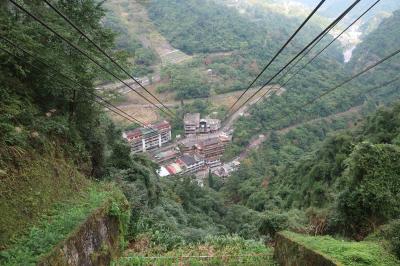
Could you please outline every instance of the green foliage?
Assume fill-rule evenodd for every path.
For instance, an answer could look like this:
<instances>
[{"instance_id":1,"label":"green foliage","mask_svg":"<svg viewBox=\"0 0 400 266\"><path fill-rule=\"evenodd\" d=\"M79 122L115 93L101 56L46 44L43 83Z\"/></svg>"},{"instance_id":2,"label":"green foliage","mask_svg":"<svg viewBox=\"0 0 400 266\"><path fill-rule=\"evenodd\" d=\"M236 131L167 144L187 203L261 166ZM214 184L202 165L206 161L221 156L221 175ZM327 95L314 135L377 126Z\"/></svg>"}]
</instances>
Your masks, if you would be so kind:
<instances>
[{"instance_id":1,"label":"green foliage","mask_svg":"<svg viewBox=\"0 0 400 266\"><path fill-rule=\"evenodd\" d=\"M282 230L287 228L288 226L288 216L284 214L271 212L265 212L259 228L260 233L274 237L275 233Z\"/></svg>"},{"instance_id":2,"label":"green foliage","mask_svg":"<svg viewBox=\"0 0 400 266\"><path fill-rule=\"evenodd\" d=\"M384 248L381 244L376 242L362 241L361 242L347 241L335 239L329 236L311 236L298 234L286 231L282 233L289 238L307 247L322 253L327 256L344 265L398 265L400 261L398 260Z\"/></svg>"},{"instance_id":3,"label":"green foliage","mask_svg":"<svg viewBox=\"0 0 400 266\"><path fill-rule=\"evenodd\" d=\"M348 167L344 177L347 182L345 184L346 189L340 195L338 201L338 209L340 216L345 222L347 228L354 230L353 233L364 234L379 224L385 223L390 219L397 217L400 213L399 197L400 179L400 147L388 144L372 144L367 142L363 142L355 147L347 160Z\"/></svg>"},{"instance_id":4,"label":"green foliage","mask_svg":"<svg viewBox=\"0 0 400 266\"><path fill-rule=\"evenodd\" d=\"M251 240L246 240L240 237L234 235L232 236L208 236L200 243L186 245L168 252L160 254L156 249L145 256L136 253L130 254L115 261L113 265L173 265L183 263L193 265L261 265L273 265L275 264L272 258L272 250L264 245L262 242Z\"/></svg>"},{"instance_id":5,"label":"green foliage","mask_svg":"<svg viewBox=\"0 0 400 266\"><path fill-rule=\"evenodd\" d=\"M127 25L114 8L108 8L104 21L104 27L112 30L116 35L115 46L115 50L123 52L127 54L129 58L132 62L132 75L136 76L142 76L152 72L154 71L149 67L157 63L158 58L157 58L156 52L149 48L145 48L139 40L139 36L135 36L129 29L129 25Z\"/></svg>"},{"instance_id":6,"label":"green foliage","mask_svg":"<svg viewBox=\"0 0 400 266\"><path fill-rule=\"evenodd\" d=\"M98 178L104 173L107 144L107 127L110 122L102 115L102 111L94 102L94 81L104 77L92 63L74 51L65 49L65 44L11 5L1 9L0 18L2 35L29 51L42 61L46 62L50 67L16 50L2 42L1 46L23 58L24 62L3 52L0 53L2 63L0 67L1 75L0 93L5 96L0 99L3 111L0 116L1 144L8 147L17 146L26 149L34 149L39 152L45 150L39 148L42 143L49 142L47 138L71 145L61 145L75 160L78 165L90 160L92 167L90 174ZM78 2L74 1L58 1L53 4L64 13L80 28L87 28L86 32L98 45L107 50L112 47L114 34L102 26L99 22L105 13L102 7L92 0ZM79 34L65 23L57 14L46 8L44 3L40 2L24 1L24 6L47 21L67 38L72 39L78 39ZM76 86L54 74L53 69L84 85L80 90ZM90 54L97 55L95 48L83 39L78 45Z\"/></svg>"},{"instance_id":7,"label":"green foliage","mask_svg":"<svg viewBox=\"0 0 400 266\"><path fill-rule=\"evenodd\" d=\"M39 260L42 255L49 253L56 244L65 239L80 224L87 219L89 215L99 208L107 208L107 204L111 204L110 212L114 215L117 215L116 208L118 208L118 213L121 213L121 195L115 187L108 187L100 185L95 185L77 194L75 198L71 198L67 201L62 202L55 204L47 215L44 215L36 225L30 229L29 233L14 239L12 244L9 249L0 252L0 260L1 264L12 265L35 265ZM125 223L122 219L120 222Z\"/></svg>"},{"instance_id":8,"label":"green foliage","mask_svg":"<svg viewBox=\"0 0 400 266\"><path fill-rule=\"evenodd\" d=\"M398 160L399 156L399 148L396 143L400 126L399 121L400 104L396 104L390 109L381 109L352 130L343 131L327 137L320 145L316 138L323 139L326 133L321 134L321 124L307 126L308 137L302 134L302 126L283 135L270 136L262 150L252 155L249 159L244 161L238 173L233 175L222 189L233 199L256 210L277 210L276 215L268 213L265 217L264 232L269 234L291 225L278 219L284 217L286 210L298 208L305 210L310 207L322 208L328 212L316 220L309 216L310 221L303 221L303 230L309 230L304 226L309 222L311 227L319 226L323 230L330 232L342 232L360 240L378 226L388 222L399 215L398 183L400 170ZM272 175L261 179L259 173ZM268 188L259 187L268 181ZM339 128L347 123L338 123ZM283 226L274 230L275 225ZM312 146L315 150L311 153Z\"/></svg>"},{"instance_id":9,"label":"green foliage","mask_svg":"<svg viewBox=\"0 0 400 266\"><path fill-rule=\"evenodd\" d=\"M388 225L388 229L386 232L385 236L389 241L392 249L394 253L400 260L400 220L398 219L393 221Z\"/></svg>"},{"instance_id":10,"label":"green foliage","mask_svg":"<svg viewBox=\"0 0 400 266\"><path fill-rule=\"evenodd\" d=\"M249 46L249 41L254 39L257 33L255 24L249 22L244 18L240 16L233 10L225 8L221 5L219 5L212 1L203 1L193 0L187 1L177 0L171 1L155 0L149 2L148 8L150 17L162 33L166 36L173 46L178 47L185 52L191 54L197 52L208 53L206 52L227 51L238 49L242 46ZM186 33L191 32L191 34Z\"/></svg>"},{"instance_id":11,"label":"green foliage","mask_svg":"<svg viewBox=\"0 0 400 266\"><path fill-rule=\"evenodd\" d=\"M397 29L400 22L400 11L398 10L393 12L392 16L386 18L381 22L377 28L366 36L361 44L357 46L353 53L351 62L349 67L356 68L360 68L355 65L361 63L362 65L367 62L372 60L375 61L376 57L381 58L394 51L397 45L400 41L400 37L397 33ZM370 80L384 80L384 77L380 77L377 75L373 75L373 79L370 78ZM395 71L391 70L393 74ZM396 68L394 64L392 65ZM387 69L389 70L389 66Z\"/></svg>"},{"instance_id":12,"label":"green foliage","mask_svg":"<svg viewBox=\"0 0 400 266\"><path fill-rule=\"evenodd\" d=\"M199 71L188 68L185 66L170 66L162 69L161 76L169 81L168 85L162 85L157 88L158 91L161 92L171 91L176 93L176 99L183 99L204 98L209 96L210 86L206 80L204 74Z\"/></svg>"}]
</instances>

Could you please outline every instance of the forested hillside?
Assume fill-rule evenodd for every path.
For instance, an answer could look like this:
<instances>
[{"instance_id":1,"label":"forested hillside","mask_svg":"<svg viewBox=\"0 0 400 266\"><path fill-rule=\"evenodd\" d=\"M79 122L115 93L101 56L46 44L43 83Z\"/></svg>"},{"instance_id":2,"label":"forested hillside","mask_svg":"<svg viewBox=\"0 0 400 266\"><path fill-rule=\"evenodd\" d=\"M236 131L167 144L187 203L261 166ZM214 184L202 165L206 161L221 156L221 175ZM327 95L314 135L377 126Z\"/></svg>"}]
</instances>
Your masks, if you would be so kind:
<instances>
[{"instance_id":1,"label":"forested hillside","mask_svg":"<svg viewBox=\"0 0 400 266\"><path fill-rule=\"evenodd\" d=\"M240 171L231 178L221 190L235 203L243 204L254 210L267 212L266 232L272 234L277 230L287 227L297 230L310 230L316 233L340 234L361 240L380 226L387 223L392 224L383 227L380 237L386 236L392 243L392 248L398 253L398 242L395 235L398 230L397 184L399 179L399 149L398 145L399 131L399 103L395 104L391 109L382 109L361 123L357 115L374 110L377 103L389 104L399 97L400 89L397 81L386 86L379 86L395 78L399 70L396 60L392 60L333 93L327 95L306 109L296 112L298 102L307 102L307 98L316 95L326 87L319 88L320 79L312 80L310 74L298 79L288 90L283 97L276 97L266 101L255 108L251 114L252 119L243 119L236 124L235 144L229 152L237 150L249 140L249 131L268 134L267 142L244 162ZM370 65L397 49L398 34L390 33L400 25L395 13L393 17L386 19L372 35L386 36L385 49L379 49L376 45L381 42L370 36L361 44L358 53L348 67L353 74L363 69L368 65L357 65L362 50ZM330 115L347 109L348 116ZM335 78L330 77L331 86L335 85ZM305 87L301 88L303 82L311 82ZM314 119L319 117L326 117L326 119ZM331 133L341 129L340 133ZM354 106L360 110L355 112ZM305 228L303 223L309 223Z\"/></svg>"},{"instance_id":2,"label":"forested hillside","mask_svg":"<svg viewBox=\"0 0 400 266\"><path fill-rule=\"evenodd\" d=\"M374 250L384 249L400 257L400 122L399 83L383 84L399 74L398 58L394 58L348 84L303 108L304 104L398 48L399 43L400 13L396 12L371 33L355 51L352 61L344 65L339 46L334 45L285 85L282 95L275 95L254 105L234 125L233 141L227 149L224 157L228 161L245 150L250 141L261 134L265 137L264 143L242 160L240 169L224 180L209 173L201 187L191 175L160 177L157 173L159 166L145 155L131 154L131 148L121 137L123 128L109 119L107 100L93 87L96 82L113 79L86 57L92 57L120 78L127 78L87 40L42 1L17 1L65 38L83 50L88 56L59 38L11 3L0 1L0 20L0 229L0 264L11 265L34 264L86 220L89 215L107 201L114 216L127 222L118 228L124 235L118 244L121 249L129 249L127 256L115 261L116 265L145 264L144 257L153 257L162 265L169 256L180 257L186 254L219 255L215 263L234 263L234 255L243 255L247 264L273 263L271 243L277 231L286 229L314 235L327 234L338 236L340 241L329 238L318 238L322 250L337 252L343 239L362 240L362 248L373 244ZM174 92L176 99L182 100L182 106L172 110L176 116L171 122L175 135L182 133L182 119L184 113L198 111L204 116L214 112L223 119L225 110L199 100L184 105L183 99L201 98L216 94L244 89L293 32L301 19L254 8L242 12L210 0L152 0L143 2L157 28L173 46L193 55L188 62L178 65L163 65L160 71L162 85L157 88L159 92ZM144 46L140 36L129 36L130 29L115 12L106 17L102 2L92 0L68 1L50 1L64 13L97 44L134 75L148 74L158 59L151 48ZM298 50L321 30L317 24L311 22L255 85L261 84ZM380 254L361 253L357 250L343 254L344 260L361 265L379 261ZM129 123L129 128L137 128L137 124ZM117 203L129 210L124 212Z\"/></svg>"},{"instance_id":3,"label":"forested hillside","mask_svg":"<svg viewBox=\"0 0 400 266\"><path fill-rule=\"evenodd\" d=\"M103 20L104 27L112 30L115 34L115 49L121 52L125 52L132 63L132 73L136 76L142 76L148 73L154 71L150 67L154 65L157 61L157 57L155 51L149 47L144 47L140 40L140 36L132 34L128 24L123 20L123 17L113 9L107 8L106 15Z\"/></svg>"},{"instance_id":4,"label":"forested hillside","mask_svg":"<svg viewBox=\"0 0 400 266\"><path fill-rule=\"evenodd\" d=\"M291 33L300 22L300 18L292 17L288 17L281 14L265 10L256 6L249 6L244 12L240 12L236 9L212 0L204 1L191 0L187 1L173 0L175 1L151 0L146 6L152 19L158 28L171 43L174 46L188 53L207 53L239 50L243 51L250 50L254 54L263 58L267 58L272 54L274 50L279 48L281 43L285 41L287 36ZM312 34L317 32L319 28L315 24L307 27L310 35L304 35L297 39L297 45L305 41L304 39L310 39Z\"/></svg>"},{"instance_id":5,"label":"forested hillside","mask_svg":"<svg viewBox=\"0 0 400 266\"><path fill-rule=\"evenodd\" d=\"M353 54L351 61L349 65L354 71L360 69L359 65L363 66L367 65L379 58L383 58L388 51L394 50L400 42L400 36L398 33L398 28L400 24L400 10L396 10L390 17L384 19L380 24L378 28L366 36L361 44L358 45ZM396 71L399 67L399 62L393 62L391 67L395 68L386 74L388 76ZM374 79L379 78L378 76L374 76Z\"/></svg>"},{"instance_id":6,"label":"forested hillside","mask_svg":"<svg viewBox=\"0 0 400 266\"><path fill-rule=\"evenodd\" d=\"M101 178L107 166L113 164L109 158L117 144L121 142L118 138L119 134L96 101L93 95L93 82L99 78L99 72L85 59L75 51L65 48L64 43L36 24L28 17L7 4L3 4L0 15L1 25L1 64L0 135L1 150L0 154L1 184L1 242L2 247L20 233L25 233L27 228L33 224L52 208L55 202L59 202L74 198L74 193L79 198L79 192L87 190L91 183L84 177ZM70 12L71 16L79 26L91 25L91 37L105 49L113 47L113 33L103 28L99 22L105 11L88 1L86 6L75 6L75 3L60 3L59 7ZM61 21L56 15L45 8L43 4L36 3L29 6L32 12L41 12L41 16L50 20L52 26L56 25L69 38L77 40L79 35ZM84 85L80 88L57 73L61 73ZM80 40L80 46L93 53L87 42Z\"/></svg>"},{"instance_id":7,"label":"forested hillside","mask_svg":"<svg viewBox=\"0 0 400 266\"><path fill-rule=\"evenodd\" d=\"M384 21L381 26L369 35L373 37L367 37L354 52L354 56L348 64L344 66L340 64L325 64L322 59L318 58L311 64L301 71L294 81L287 83L286 88L287 92L281 97L276 97L267 102L260 104L252 110L252 115L254 120L243 120L237 124L237 133L236 142L240 145L256 132L264 132L270 129L278 129L305 121L316 116L327 116L336 112L344 111L354 106L362 104L367 98L368 94L364 94L375 87L385 83L396 77L398 72L399 66L394 58L389 61L339 89L316 102L299 113L293 112L297 107L313 98L333 86L337 84L345 78L359 72L380 59L396 50L399 36L399 34L393 32L399 27L398 11L395 14ZM385 94L385 90L391 95L399 95L391 86L380 89L380 93ZM380 44L382 40L386 49L381 49ZM383 99L391 99L387 95L380 98ZM372 36L384 36L381 38L375 38ZM253 132L249 134L249 127Z\"/></svg>"},{"instance_id":8,"label":"forested hillside","mask_svg":"<svg viewBox=\"0 0 400 266\"><path fill-rule=\"evenodd\" d=\"M331 1L326 3L326 4L322 10L322 14L329 17L332 17L339 12L345 9L350 3L350 1L344 0L337 0L335 1ZM400 8L400 3L396 1L381 1L376 7L375 12L380 13L390 13ZM356 13L363 9L366 9L370 2L361 2L356 8L353 14L351 14L351 17L354 18L356 17ZM310 0L295 0L295 1L303 4L311 8L316 5L316 1ZM363 21L365 22L373 18L375 14L367 14Z\"/></svg>"},{"instance_id":9,"label":"forested hillside","mask_svg":"<svg viewBox=\"0 0 400 266\"><path fill-rule=\"evenodd\" d=\"M189 53L202 53L183 66L167 66L162 69L162 76L169 83L158 88L158 92L176 92L176 99L187 99L191 97L206 97L210 95L224 93L237 90L243 90L259 72L267 60L269 60L285 41L285 40L300 22L300 18L294 17L289 17L255 6L249 6L243 14L236 9L213 1L199 1L195 0L187 1L173 1L153 0L146 4L150 16L161 33L177 48ZM296 49L317 35L320 29L314 22L306 26L306 34L299 36L289 48L263 76L255 85L259 85L263 82L277 70L277 66L287 61L294 53ZM340 48L334 44L329 52L321 56L321 65L326 65L335 70L333 75L340 74L342 57ZM212 70L212 79L207 78L204 74L208 70ZM197 77L202 77L203 81L208 79L209 82L199 82ZM325 43L331 38L327 37L322 43ZM193 84L202 90L193 88Z\"/></svg>"}]
</instances>

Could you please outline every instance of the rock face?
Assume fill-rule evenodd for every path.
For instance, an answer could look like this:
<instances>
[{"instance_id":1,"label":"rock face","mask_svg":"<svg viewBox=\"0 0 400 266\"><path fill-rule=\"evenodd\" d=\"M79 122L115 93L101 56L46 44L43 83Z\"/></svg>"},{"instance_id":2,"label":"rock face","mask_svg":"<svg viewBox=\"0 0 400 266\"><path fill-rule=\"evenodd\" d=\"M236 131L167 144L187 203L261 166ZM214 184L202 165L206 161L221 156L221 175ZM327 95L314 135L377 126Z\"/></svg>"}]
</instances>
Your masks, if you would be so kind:
<instances>
[{"instance_id":1,"label":"rock face","mask_svg":"<svg viewBox=\"0 0 400 266\"><path fill-rule=\"evenodd\" d=\"M76 231L72 232L69 238L59 244L37 264L43 266L68 265L97 265L109 265L113 257L119 252L120 234L120 222L118 218L107 213L106 208L97 211L90 216L88 218Z\"/></svg>"},{"instance_id":2,"label":"rock face","mask_svg":"<svg viewBox=\"0 0 400 266\"><path fill-rule=\"evenodd\" d=\"M316 266L314 265L323 266L339 266L342 264L339 264L321 254L316 251L312 250L280 233L276 233L276 245L274 251L274 257L277 262L281 265L288 266Z\"/></svg>"}]
</instances>

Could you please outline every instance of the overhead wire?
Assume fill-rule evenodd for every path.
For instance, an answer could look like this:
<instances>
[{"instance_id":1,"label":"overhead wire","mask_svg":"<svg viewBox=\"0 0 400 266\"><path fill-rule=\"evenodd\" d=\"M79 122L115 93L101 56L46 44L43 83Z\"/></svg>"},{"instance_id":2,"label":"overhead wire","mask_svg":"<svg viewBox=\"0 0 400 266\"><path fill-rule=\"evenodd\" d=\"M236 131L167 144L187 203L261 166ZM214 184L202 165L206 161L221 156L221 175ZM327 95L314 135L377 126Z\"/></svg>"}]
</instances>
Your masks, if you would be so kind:
<instances>
[{"instance_id":1,"label":"overhead wire","mask_svg":"<svg viewBox=\"0 0 400 266\"><path fill-rule=\"evenodd\" d=\"M284 88L294 77L298 75L298 73L310 64L331 45L339 38L356 23L364 16L374 7L382 0L377 0L349 25L339 34L333 39L320 51L316 54L305 64L301 67L293 74L281 85L280 84L280 83L290 72L308 53L306 53L301 57L299 59L296 63L292 65L286 73L280 77L278 81L276 83L278 84L279 88ZM271 90L271 88L269 88L266 92L262 94L262 96L258 99L256 103L260 101ZM314 45L307 51L309 52L316 46Z\"/></svg>"},{"instance_id":2,"label":"overhead wire","mask_svg":"<svg viewBox=\"0 0 400 266\"><path fill-rule=\"evenodd\" d=\"M332 87L334 88L329 89L321 94L317 97L308 102L301 107L302 108L306 107L319 99L324 96L339 88L348 83L354 79L360 76L370 70L381 64L387 60L395 56L400 53L400 49L399 49L395 51L387 56L386 56L375 63L369 66L368 67L349 78L344 81L336 86Z\"/></svg>"},{"instance_id":3,"label":"overhead wire","mask_svg":"<svg viewBox=\"0 0 400 266\"><path fill-rule=\"evenodd\" d=\"M388 86L394 83L399 80L400 80L400 75L391 80L380 85L378 85L364 92L364 94L366 94L370 93L375 90L380 88Z\"/></svg>"},{"instance_id":4,"label":"overhead wire","mask_svg":"<svg viewBox=\"0 0 400 266\"><path fill-rule=\"evenodd\" d=\"M306 24L313 16L323 4L326 0L323 0L319 2L319 3L296 30L285 43L279 50L272 58L259 74L256 77L245 90L231 106L228 111L228 114L244 95L254 84L259 78L268 68L282 52L292 40Z\"/></svg>"},{"instance_id":5,"label":"overhead wire","mask_svg":"<svg viewBox=\"0 0 400 266\"><path fill-rule=\"evenodd\" d=\"M131 122L138 124L144 127L149 128L145 123L130 115L121 109L102 97L89 90L84 91L87 92L101 101L101 102L95 100L95 102L101 105L116 114L126 119ZM33 58L45 66L49 69L54 73L66 79L75 84L79 87L83 89L88 88L82 85L68 76L56 70L50 65L28 51L14 43L6 37L0 35L0 38L19 50ZM30 65L41 73L44 70L40 68L31 63L27 62L22 58L1 47L0 48L1 50L14 57ZM72 87L71 86L62 81L63 86ZM116 110L110 109L106 104L114 108ZM117 110L122 113L114 111ZM151 129L156 132L154 129L150 128Z\"/></svg>"},{"instance_id":6,"label":"overhead wire","mask_svg":"<svg viewBox=\"0 0 400 266\"><path fill-rule=\"evenodd\" d=\"M25 8L13 0L9 0L12 4L25 13L30 17L36 21L59 38L65 42L76 50L81 54L92 62L99 67L104 71L118 80L148 102L167 115L171 117L176 117L162 109L158 106L153 103L146 97L133 88L128 84L120 78L117 75L110 71L96 60L97 59L94 59L79 47L64 37L39 18L30 12Z\"/></svg>"},{"instance_id":7,"label":"overhead wire","mask_svg":"<svg viewBox=\"0 0 400 266\"><path fill-rule=\"evenodd\" d=\"M293 109L295 113L296 114L301 111L306 107L310 106L318 100L330 93L336 90L360 76L379 65L400 53L400 49L399 49L381 59L375 63L371 65L354 75L345 80L339 84L325 91L316 97L300 106L297 106ZM287 117L289 114L287 111L281 118L274 121L272 122L277 122ZM394 79L396 80L392 80L386 84L385 82L385 86L392 83L398 79Z\"/></svg>"},{"instance_id":8,"label":"overhead wire","mask_svg":"<svg viewBox=\"0 0 400 266\"><path fill-rule=\"evenodd\" d=\"M101 101L93 100L97 103L105 108L106 108L111 111L125 119L131 122L136 123L136 122L112 109L105 104ZM18 59L22 60L23 59L19 57L9 51L8 50L1 47L0 46L0 50L1 50L6 53ZM37 70L42 72L42 71L39 67L32 65L34 64L28 63L26 64L30 65ZM98 96L101 99L99 100L104 100L102 97ZM65 83L62 84L66 85Z\"/></svg>"},{"instance_id":9,"label":"overhead wire","mask_svg":"<svg viewBox=\"0 0 400 266\"><path fill-rule=\"evenodd\" d=\"M321 54L331 45L339 38L356 23L364 16L374 7L382 0L377 0L357 18L349 25L339 34L333 39L321 50L310 59L305 65L300 68L287 80L285 82L282 86L282 87L286 85L290 80L311 63Z\"/></svg>"},{"instance_id":10,"label":"overhead wire","mask_svg":"<svg viewBox=\"0 0 400 266\"><path fill-rule=\"evenodd\" d=\"M153 94L146 88L131 74L124 68L114 59L107 53L97 44L90 38L74 23L65 15L58 9L47 0L42 0L61 17L77 31L79 32L79 34L89 41L93 46L106 57L122 71L129 77L133 80L144 90L150 95L160 104L167 110L172 114L174 114L172 111Z\"/></svg>"},{"instance_id":11,"label":"overhead wire","mask_svg":"<svg viewBox=\"0 0 400 266\"><path fill-rule=\"evenodd\" d=\"M274 75L262 86L255 92L243 103L236 109L238 110L248 103L252 98L256 95L274 79L299 57L310 47L317 41L328 31L329 31L332 26L335 25L345 17L361 0L356 0L329 25L317 36L308 44L295 56L283 67ZM228 120L229 118L231 115L229 115Z\"/></svg>"}]
</instances>

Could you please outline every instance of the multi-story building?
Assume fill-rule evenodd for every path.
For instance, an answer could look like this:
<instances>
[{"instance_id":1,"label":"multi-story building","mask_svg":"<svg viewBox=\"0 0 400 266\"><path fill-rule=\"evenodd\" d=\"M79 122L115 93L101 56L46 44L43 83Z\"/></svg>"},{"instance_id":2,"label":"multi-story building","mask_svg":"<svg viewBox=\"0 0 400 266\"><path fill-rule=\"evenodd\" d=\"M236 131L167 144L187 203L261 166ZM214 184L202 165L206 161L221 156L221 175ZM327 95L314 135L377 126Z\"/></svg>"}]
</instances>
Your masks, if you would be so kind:
<instances>
[{"instance_id":1,"label":"multi-story building","mask_svg":"<svg viewBox=\"0 0 400 266\"><path fill-rule=\"evenodd\" d=\"M224 143L221 141L219 137L216 137L208 139L199 142L196 146L196 148L198 152L201 156L205 158L206 161L215 161L215 157L222 156L223 152L224 154L225 147Z\"/></svg>"},{"instance_id":2,"label":"multi-story building","mask_svg":"<svg viewBox=\"0 0 400 266\"><path fill-rule=\"evenodd\" d=\"M212 169L219 167L222 165L221 160L220 161L221 156L214 156L216 157L211 157L207 158L207 159L206 163L209 168Z\"/></svg>"},{"instance_id":3,"label":"multi-story building","mask_svg":"<svg viewBox=\"0 0 400 266\"><path fill-rule=\"evenodd\" d=\"M221 126L221 122L219 119L205 118L206 119L201 119L199 123L198 133L202 134L207 133L212 133L217 131Z\"/></svg>"},{"instance_id":4,"label":"multi-story building","mask_svg":"<svg viewBox=\"0 0 400 266\"><path fill-rule=\"evenodd\" d=\"M205 161L202 159L195 156L185 155L184 155L179 159L177 160L177 164L178 162L184 169L183 173L186 174L190 174L195 173L203 169L205 165Z\"/></svg>"},{"instance_id":5,"label":"multi-story building","mask_svg":"<svg viewBox=\"0 0 400 266\"><path fill-rule=\"evenodd\" d=\"M158 123L150 125L144 128L138 128L134 130L123 133L123 138L127 140L130 144L132 148L132 152L135 153L143 152L156 149L160 147L171 140L171 126L168 121L163 121Z\"/></svg>"},{"instance_id":6,"label":"multi-story building","mask_svg":"<svg viewBox=\"0 0 400 266\"><path fill-rule=\"evenodd\" d=\"M184 117L184 126L185 134L188 135L192 135L196 134L199 127L200 119L200 115L199 113L195 113L191 114L192 113L186 113Z\"/></svg>"},{"instance_id":7,"label":"multi-story building","mask_svg":"<svg viewBox=\"0 0 400 266\"><path fill-rule=\"evenodd\" d=\"M200 114L198 113L186 113L184 119L184 126L185 134L187 135L204 134L211 133L215 132L219 130L221 126L221 121L218 119L214 119L207 117L203 119L200 119Z\"/></svg>"}]
</instances>

